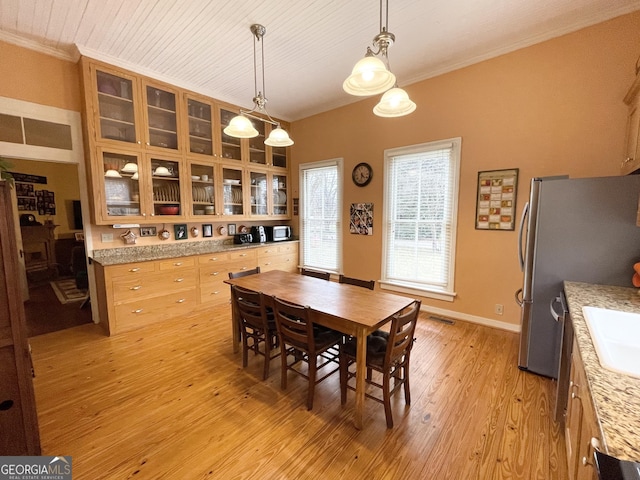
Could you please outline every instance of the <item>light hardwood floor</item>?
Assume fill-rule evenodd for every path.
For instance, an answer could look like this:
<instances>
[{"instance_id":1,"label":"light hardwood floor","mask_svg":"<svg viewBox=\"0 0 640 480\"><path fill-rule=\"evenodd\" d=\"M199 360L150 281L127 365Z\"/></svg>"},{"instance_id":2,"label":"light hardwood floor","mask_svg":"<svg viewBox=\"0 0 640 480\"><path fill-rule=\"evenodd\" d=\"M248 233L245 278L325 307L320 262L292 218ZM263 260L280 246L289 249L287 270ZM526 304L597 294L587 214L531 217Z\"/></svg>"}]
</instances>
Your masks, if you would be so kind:
<instances>
[{"instance_id":1,"label":"light hardwood floor","mask_svg":"<svg viewBox=\"0 0 640 480\"><path fill-rule=\"evenodd\" d=\"M459 321L452 325L428 319L424 312L419 320L411 363L412 406L406 408L401 392L393 398L394 430L386 429L383 406L367 399L362 432L353 428L353 393L342 408L337 374L317 386L313 411L305 408L306 381L290 373L288 391L280 391L279 359L272 362L270 379L261 381L262 357L251 356L248 368L241 369L241 354L232 354L228 306L207 313L108 338L93 324L31 338L36 372L35 385L43 455L73 455L74 480L121 479L320 479L563 479L567 477L563 435L551 416L554 382L517 369L517 335Z\"/></svg>"}]
</instances>

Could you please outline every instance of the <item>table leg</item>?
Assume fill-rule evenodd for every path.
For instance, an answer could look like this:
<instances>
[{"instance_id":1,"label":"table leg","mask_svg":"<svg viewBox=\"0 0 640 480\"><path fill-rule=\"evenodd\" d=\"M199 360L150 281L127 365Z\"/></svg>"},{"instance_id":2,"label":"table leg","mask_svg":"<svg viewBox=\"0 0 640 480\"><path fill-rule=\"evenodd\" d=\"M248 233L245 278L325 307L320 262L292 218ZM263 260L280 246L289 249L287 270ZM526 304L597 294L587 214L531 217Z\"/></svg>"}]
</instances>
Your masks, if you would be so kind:
<instances>
[{"instance_id":1,"label":"table leg","mask_svg":"<svg viewBox=\"0 0 640 480\"><path fill-rule=\"evenodd\" d=\"M365 381L366 371L366 332L360 329L357 333L356 371L356 388L355 393L356 397L355 406L355 416L354 421L356 429L362 429L363 423L363 414L365 399L365 391L366 385Z\"/></svg>"}]
</instances>

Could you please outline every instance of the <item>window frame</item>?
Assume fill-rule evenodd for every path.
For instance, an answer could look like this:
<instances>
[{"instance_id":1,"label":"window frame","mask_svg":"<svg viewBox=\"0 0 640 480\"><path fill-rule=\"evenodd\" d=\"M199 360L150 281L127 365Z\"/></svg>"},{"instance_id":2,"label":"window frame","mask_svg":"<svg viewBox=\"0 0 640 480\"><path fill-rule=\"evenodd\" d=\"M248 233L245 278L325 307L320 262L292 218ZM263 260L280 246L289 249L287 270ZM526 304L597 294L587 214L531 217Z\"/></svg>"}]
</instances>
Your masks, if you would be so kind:
<instances>
[{"instance_id":1,"label":"window frame","mask_svg":"<svg viewBox=\"0 0 640 480\"><path fill-rule=\"evenodd\" d=\"M343 158L340 157L331 159L299 164L300 206L300 220L299 224L300 228L300 268L309 268L317 270L327 271L334 274L338 274L342 271L343 251L342 243L343 207L342 203L344 186L343 179ZM305 193L304 171L330 167L335 165L337 172L336 184L337 197L336 202L337 208L336 231L336 268L325 268L320 266L307 264L305 257L305 249L304 247L306 238L305 225Z\"/></svg>"},{"instance_id":2,"label":"window frame","mask_svg":"<svg viewBox=\"0 0 640 480\"><path fill-rule=\"evenodd\" d=\"M460 136L453 138L414 145L389 149L384 150L383 224L385 233L382 240L382 248L381 269L382 277L380 283L381 288L407 294L423 296L452 302L457 295L454 289L455 281L456 241L457 233L460 172L461 146L462 140ZM450 160L451 184L452 189L450 214L448 220L450 225L448 273L446 285L442 287L432 284L402 281L389 279L387 274L388 264L388 234L391 227L391 214L390 210L392 203L390 197L390 172L392 159L399 156L430 152L443 149L451 146Z\"/></svg>"}]
</instances>

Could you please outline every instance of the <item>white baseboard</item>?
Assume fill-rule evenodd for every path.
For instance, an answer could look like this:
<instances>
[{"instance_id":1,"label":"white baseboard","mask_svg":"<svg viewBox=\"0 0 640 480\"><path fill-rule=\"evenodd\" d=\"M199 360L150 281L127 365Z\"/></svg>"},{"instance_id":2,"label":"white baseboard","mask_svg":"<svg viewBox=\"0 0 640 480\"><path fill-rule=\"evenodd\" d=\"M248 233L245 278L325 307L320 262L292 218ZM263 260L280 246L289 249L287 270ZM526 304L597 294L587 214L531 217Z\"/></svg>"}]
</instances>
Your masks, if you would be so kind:
<instances>
[{"instance_id":1,"label":"white baseboard","mask_svg":"<svg viewBox=\"0 0 640 480\"><path fill-rule=\"evenodd\" d=\"M520 325L516 325L511 323L503 322L474 315L467 314L430 306L428 305L423 305L421 309L422 312L427 312L451 318L469 322L516 333L520 333Z\"/></svg>"}]
</instances>

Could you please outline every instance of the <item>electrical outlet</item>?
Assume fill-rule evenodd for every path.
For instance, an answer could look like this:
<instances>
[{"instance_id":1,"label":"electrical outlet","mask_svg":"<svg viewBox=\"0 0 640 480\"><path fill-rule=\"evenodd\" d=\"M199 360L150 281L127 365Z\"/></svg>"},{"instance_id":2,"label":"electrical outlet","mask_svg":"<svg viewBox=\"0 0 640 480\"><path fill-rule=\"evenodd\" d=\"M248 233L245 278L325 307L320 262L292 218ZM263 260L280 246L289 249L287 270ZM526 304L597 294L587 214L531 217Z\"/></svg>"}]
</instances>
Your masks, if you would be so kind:
<instances>
[{"instance_id":1,"label":"electrical outlet","mask_svg":"<svg viewBox=\"0 0 640 480\"><path fill-rule=\"evenodd\" d=\"M495 313L499 315L502 315L503 313L503 305L501 304L495 304Z\"/></svg>"},{"instance_id":2,"label":"electrical outlet","mask_svg":"<svg viewBox=\"0 0 640 480\"><path fill-rule=\"evenodd\" d=\"M101 234L101 239L103 243L106 243L113 242L113 234L111 233L105 233Z\"/></svg>"}]
</instances>

